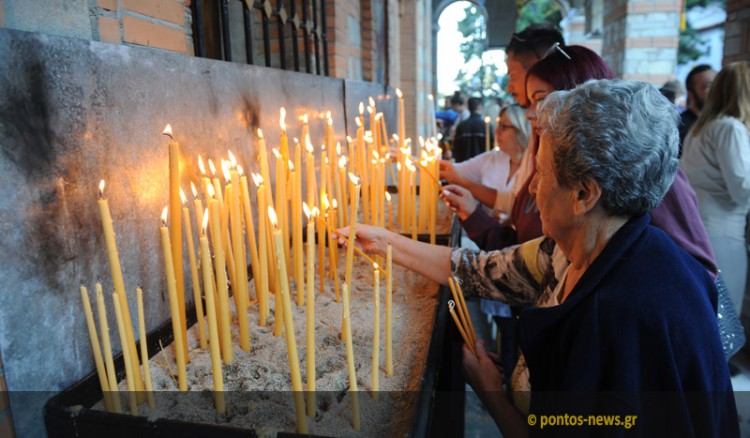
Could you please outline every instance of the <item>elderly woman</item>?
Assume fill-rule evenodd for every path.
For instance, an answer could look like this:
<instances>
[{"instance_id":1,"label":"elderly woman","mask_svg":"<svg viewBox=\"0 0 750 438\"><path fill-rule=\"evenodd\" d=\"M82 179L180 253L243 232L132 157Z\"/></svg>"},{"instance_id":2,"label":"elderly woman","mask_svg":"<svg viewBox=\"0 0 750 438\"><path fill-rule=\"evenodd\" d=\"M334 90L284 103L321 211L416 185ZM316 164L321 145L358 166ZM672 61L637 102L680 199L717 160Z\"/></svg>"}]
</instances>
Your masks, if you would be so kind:
<instances>
[{"instance_id":1,"label":"elderly woman","mask_svg":"<svg viewBox=\"0 0 750 438\"><path fill-rule=\"evenodd\" d=\"M498 116L495 131L498 148L484 153L463 162L455 164L446 160L440 161L440 177L452 184L459 185L470 191L473 196L485 206L490 209L494 208L499 192L508 192L513 188L516 175L520 167L531 133L531 127L529 121L525 117L525 110L517 104L502 107ZM474 203L471 211L467 211L467 215L472 213L478 204Z\"/></svg>"},{"instance_id":2,"label":"elderly woman","mask_svg":"<svg viewBox=\"0 0 750 438\"><path fill-rule=\"evenodd\" d=\"M656 206L670 186L677 170L676 109L651 85L631 81L603 80L588 82L572 91L550 93L538 109L541 141L536 161L537 172L530 186L539 206L543 230L569 263L554 288L542 288L540 297L510 296L505 299L544 302L546 307L531 307L522 312L519 325L520 346L528 366L531 385L531 414L626 414L639 416L635 425L640 435L736 436L739 432L731 385L721 347L715 318L716 292L713 278L704 267L660 230L650 225L648 212ZM514 279L501 270L497 252L477 254L466 250L432 247L373 227L357 226L357 243L367 251L383 253L389 241L393 246L394 261L444 284L450 274L463 280L466 292L496 298L512 293ZM476 357L464 350L466 373L506 437L528 433L527 420L508 404L502 392L502 378L479 342ZM601 411L616 401L618 412ZM659 392L659 399L645 397L645 391ZM665 405L669 407L668 417L663 417Z\"/></svg>"}]
</instances>

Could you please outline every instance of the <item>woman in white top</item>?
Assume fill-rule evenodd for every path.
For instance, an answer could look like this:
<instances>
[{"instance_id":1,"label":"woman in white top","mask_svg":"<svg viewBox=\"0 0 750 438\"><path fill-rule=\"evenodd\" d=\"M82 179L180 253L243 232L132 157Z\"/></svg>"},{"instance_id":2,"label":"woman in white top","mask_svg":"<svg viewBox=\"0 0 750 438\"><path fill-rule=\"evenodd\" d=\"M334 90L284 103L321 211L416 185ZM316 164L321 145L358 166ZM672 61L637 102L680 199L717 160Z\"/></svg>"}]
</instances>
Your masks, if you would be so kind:
<instances>
[{"instance_id":1,"label":"woman in white top","mask_svg":"<svg viewBox=\"0 0 750 438\"><path fill-rule=\"evenodd\" d=\"M514 185L516 175L521 165L528 144L531 131L529 122L525 117L525 110L516 104L502 108L497 119L495 131L497 142L497 148L479 155L461 163L455 164L449 161L440 161L440 177L452 184L461 186L469 190L473 196L489 209L495 209L499 193L510 192Z\"/></svg>"},{"instance_id":2,"label":"woman in white top","mask_svg":"<svg viewBox=\"0 0 750 438\"><path fill-rule=\"evenodd\" d=\"M697 195L701 217L705 225L715 253L717 264L722 273L738 313L741 312L746 283L748 258L746 244L746 234L747 216L750 211L750 102L750 62L742 61L726 65L716 77L700 115L685 140L681 165Z\"/></svg>"}]
</instances>

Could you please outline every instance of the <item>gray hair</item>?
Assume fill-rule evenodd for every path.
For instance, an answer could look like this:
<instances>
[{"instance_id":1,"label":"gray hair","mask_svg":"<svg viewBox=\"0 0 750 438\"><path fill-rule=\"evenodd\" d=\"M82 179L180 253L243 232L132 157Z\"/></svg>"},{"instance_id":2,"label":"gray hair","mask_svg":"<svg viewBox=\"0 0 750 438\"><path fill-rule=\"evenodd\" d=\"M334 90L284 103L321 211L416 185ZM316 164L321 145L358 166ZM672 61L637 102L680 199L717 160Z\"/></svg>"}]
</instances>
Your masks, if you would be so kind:
<instances>
[{"instance_id":1,"label":"gray hair","mask_svg":"<svg viewBox=\"0 0 750 438\"><path fill-rule=\"evenodd\" d=\"M514 104L503 107L500 111L499 116L500 117L505 113L507 113L511 124L515 127L515 140L524 152L528 145L531 134L531 126L529 121L525 117L526 110L518 104Z\"/></svg>"},{"instance_id":2,"label":"gray hair","mask_svg":"<svg viewBox=\"0 0 750 438\"><path fill-rule=\"evenodd\" d=\"M655 87L642 81L616 80L591 80L572 90L554 92L545 98L538 111L538 125L542 133L549 135L556 148L553 155L557 183L566 188L578 181L593 180L602 188L600 203L608 214L620 216L635 216L644 214L656 207L671 186L679 164L678 155L679 137L677 127L678 115L674 105L667 101Z\"/></svg>"}]
</instances>

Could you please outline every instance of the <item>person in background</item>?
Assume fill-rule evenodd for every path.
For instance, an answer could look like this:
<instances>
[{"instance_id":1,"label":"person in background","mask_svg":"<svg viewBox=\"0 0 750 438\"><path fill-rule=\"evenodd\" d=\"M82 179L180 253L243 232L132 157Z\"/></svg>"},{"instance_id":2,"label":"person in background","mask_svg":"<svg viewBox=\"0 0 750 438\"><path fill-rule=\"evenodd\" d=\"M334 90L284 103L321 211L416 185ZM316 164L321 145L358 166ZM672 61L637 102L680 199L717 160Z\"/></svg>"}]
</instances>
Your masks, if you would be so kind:
<instances>
[{"instance_id":1,"label":"person in background","mask_svg":"<svg viewBox=\"0 0 750 438\"><path fill-rule=\"evenodd\" d=\"M680 146L680 157L682 153L682 147L686 136L692 126L698 118L704 105L705 101L717 72L709 64L701 64L692 68L688 74L685 81L685 85L687 92L687 101L686 110L681 113L679 124Z\"/></svg>"},{"instance_id":2,"label":"person in background","mask_svg":"<svg viewBox=\"0 0 750 438\"><path fill-rule=\"evenodd\" d=\"M665 97L678 107L680 106L679 104L682 100L684 93L682 85L676 80L671 80L666 82L659 90L664 97Z\"/></svg>"},{"instance_id":3,"label":"person in background","mask_svg":"<svg viewBox=\"0 0 750 438\"><path fill-rule=\"evenodd\" d=\"M742 303L746 288L748 259L746 241L747 216L750 211L750 141L748 131L750 127L750 62L743 61L728 64L716 75L700 115L685 139L681 165L697 195L702 220L705 225L716 256L716 262L725 280L737 313L741 315Z\"/></svg>"},{"instance_id":4,"label":"person in background","mask_svg":"<svg viewBox=\"0 0 750 438\"><path fill-rule=\"evenodd\" d=\"M492 133L488 130L482 115L483 108L481 99L476 97L468 98L468 109L470 113L469 117L461 122L457 126L453 143L453 156L456 163L460 163L485 152L488 145L493 145L493 138ZM489 139L485 135L489 133Z\"/></svg>"},{"instance_id":5,"label":"person in background","mask_svg":"<svg viewBox=\"0 0 750 438\"><path fill-rule=\"evenodd\" d=\"M469 110L466 106L466 102L460 91L455 91L450 100L450 106L451 110L457 114L456 118L449 130L449 135L451 142L455 142L455 133L457 128L460 123L469 118L471 114Z\"/></svg>"}]
</instances>

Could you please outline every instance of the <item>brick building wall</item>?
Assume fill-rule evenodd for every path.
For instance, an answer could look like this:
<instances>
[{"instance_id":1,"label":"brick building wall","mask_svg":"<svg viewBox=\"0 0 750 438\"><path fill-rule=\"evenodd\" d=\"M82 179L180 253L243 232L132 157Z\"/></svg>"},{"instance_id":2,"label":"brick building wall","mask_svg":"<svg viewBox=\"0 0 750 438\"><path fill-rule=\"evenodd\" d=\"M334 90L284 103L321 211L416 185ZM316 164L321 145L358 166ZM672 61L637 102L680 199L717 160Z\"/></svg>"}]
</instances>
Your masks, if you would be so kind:
<instances>
[{"instance_id":1,"label":"brick building wall","mask_svg":"<svg viewBox=\"0 0 750 438\"><path fill-rule=\"evenodd\" d=\"M726 0L727 20L725 26L724 57L723 64L741 60L750 60L750 0Z\"/></svg>"},{"instance_id":2,"label":"brick building wall","mask_svg":"<svg viewBox=\"0 0 750 438\"><path fill-rule=\"evenodd\" d=\"M604 15L602 55L618 77L646 81L656 85L661 85L666 81L674 78L677 62L677 50L681 5L681 0L644 1L640 0L604 1Z\"/></svg>"}]
</instances>

